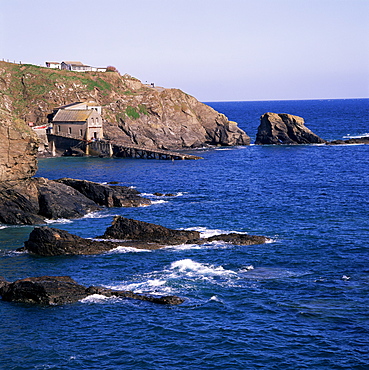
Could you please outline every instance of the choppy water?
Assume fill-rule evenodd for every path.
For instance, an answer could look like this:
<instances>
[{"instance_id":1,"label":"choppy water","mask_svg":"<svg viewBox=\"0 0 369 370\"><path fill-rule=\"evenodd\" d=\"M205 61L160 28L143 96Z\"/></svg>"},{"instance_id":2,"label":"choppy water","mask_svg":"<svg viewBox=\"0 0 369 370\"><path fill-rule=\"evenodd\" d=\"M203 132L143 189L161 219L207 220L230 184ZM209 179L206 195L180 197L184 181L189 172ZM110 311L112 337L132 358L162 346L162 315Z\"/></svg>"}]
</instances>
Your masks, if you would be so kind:
<instances>
[{"instance_id":1,"label":"choppy water","mask_svg":"<svg viewBox=\"0 0 369 370\"><path fill-rule=\"evenodd\" d=\"M28 276L68 275L84 285L101 285L155 294L174 294L187 298L183 305L172 307L157 306L149 303L92 296L75 305L46 307L0 302L0 368L9 369L336 369L369 369L369 274L368 251L369 229L368 205L369 193L369 146L319 146L254 146L196 151L205 159L200 161L164 161L121 159L71 158L41 160L38 175L53 179L66 176L102 182L118 181L123 185L134 186L155 201L151 207L108 209L74 221L60 220L52 225L86 237L101 235L117 214L174 228L189 228L201 231L204 235L233 231L265 235L272 239L268 244L243 247L218 242L205 245L169 246L164 250L142 251L120 248L103 255L43 258L13 252L28 238L31 227L1 227L0 232L0 274L10 281ZM328 140L368 133L369 99L354 100L208 103L235 121L254 139L260 115L268 111L301 115L313 132ZM176 197L155 197L153 192L174 193Z\"/></svg>"}]
</instances>

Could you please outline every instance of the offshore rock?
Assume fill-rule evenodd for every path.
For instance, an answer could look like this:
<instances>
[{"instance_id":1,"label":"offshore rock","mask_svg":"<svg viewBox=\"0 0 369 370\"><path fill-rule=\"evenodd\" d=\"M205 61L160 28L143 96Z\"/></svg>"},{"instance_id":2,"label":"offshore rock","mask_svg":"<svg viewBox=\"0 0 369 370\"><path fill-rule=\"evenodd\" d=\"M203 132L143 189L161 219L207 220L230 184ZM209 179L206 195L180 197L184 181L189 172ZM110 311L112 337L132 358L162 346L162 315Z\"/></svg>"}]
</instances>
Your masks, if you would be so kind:
<instances>
[{"instance_id":1,"label":"offshore rock","mask_svg":"<svg viewBox=\"0 0 369 370\"><path fill-rule=\"evenodd\" d=\"M237 245L243 245L243 246L247 245L262 244L266 243L268 239L266 237L262 236L252 235L247 234L229 233L231 234L226 234L216 235L211 237L205 238L206 242L219 241L221 241Z\"/></svg>"},{"instance_id":2,"label":"offshore rock","mask_svg":"<svg viewBox=\"0 0 369 370\"><path fill-rule=\"evenodd\" d=\"M327 141L327 145L346 145L365 144L369 144L369 137L355 137L357 138L352 138L344 140L335 140L328 142Z\"/></svg>"},{"instance_id":3,"label":"offshore rock","mask_svg":"<svg viewBox=\"0 0 369 370\"><path fill-rule=\"evenodd\" d=\"M200 233L196 231L176 230L166 228L162 226L131 219L128 219L121 216L116 216L112 222L112 226L108 227L103 237L107 239L123 239L129 241L136 241L149 243L153 243L158 246L163 246L183 244L203 244L214 241L222 241L238 245L243 245L262 244L268 241L267 237L234 233L228 234L222 234L207 238L200 238Z\"/></svg>"},{"instance_id":4,"label":"offshore rock","mask_svg":"<svg viewBox=\"0 0 369 370\"><path fill-rule=\"evenodd\" d=\"M164 245L173 245L191 243L199 239L200 237L200 233L196 231L177 230L171 229L158 225L141 221L125 218L121 216L116 216L113 221L111 226L107 228L103 236L101 237L108 239L118 239L138 241L150 243L154 243Z\"/></svg>"},{"instance_id":5,"label":"offshore rock","mask_svg":"<svg viewBox=\"0 0 369 370\"><path fill-rule=\"evenodd\" d=\"M288 114L278 114L269 112L261 116L257 134L255 144L273 144L277 145L282 144L316 144L325 143L326 141L322 139L306 127L304 123L304 119L301 117Z\"/></svg>"},{"instance_id":6,"label":"offshore rock","mask_svg":"<svg viewBox=\"0 0 369 370\"><path fill-rule=\"evenodd\" d=\"M42 256L73 255L84 255L99 254L110 250L117 247L118 245L109 241L105 242L101 242L82 238L76 235L71 234L66 231L54 228L45 226L41 227L37 227L31 232L28 241L24 242L25 247L17 250L20 251L25 251Z\"/></svg>"},{"instance_id":7,"label":"offshore rock","mask_svg":"<svg viewBox=\"0 0 369 370\"><path fill-rule=\"evenodd\" d=\"M146 206L152 204L149 199L139 196L140 192L135 189L129 187L116 185L112 186L96 183L89 181L66 178L55 180L73 188L88 198L92 200L97 204L101 206L112 207L131 207Z\"/></svg>"},{"instance_id":8,"label":"offshore rock","mask_svg":"<svg viewBox=\"0 0 369 370\"><path fill-rule=\"evenodd\" d=\"M17 302L48 305L60 305L64 304L75 303L93 294L98 294L110 297L116 297L134 299L162 304L170 304L172 305L184 303L184 299L176 296L152 297L152 296L137 294L131 291L120 291L99 287L86 287L77 283L71 278L67 276L44 276L40 277L35 277L18 280L12 283L7 282L0 277L0 294L3 300L13 302Z\"/></svg>"}]
</instances>

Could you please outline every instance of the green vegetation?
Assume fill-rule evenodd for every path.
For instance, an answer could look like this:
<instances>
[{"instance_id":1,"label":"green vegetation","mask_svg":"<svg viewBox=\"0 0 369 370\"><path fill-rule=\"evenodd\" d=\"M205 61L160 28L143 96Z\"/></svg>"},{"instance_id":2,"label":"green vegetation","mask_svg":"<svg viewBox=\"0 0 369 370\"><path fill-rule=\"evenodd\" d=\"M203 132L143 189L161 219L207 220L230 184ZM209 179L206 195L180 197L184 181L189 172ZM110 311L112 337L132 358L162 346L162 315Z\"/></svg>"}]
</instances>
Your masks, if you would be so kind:
<instances>
[{"instance_id":1,"label":"green vegetation","mask_svg":"<svg viewBox=\"0 0 369 370\"><path fill-rule=\"evenodd\" d=\"M142 104L139 104L138 109L139 107L139 112L142 114L148 115L150 113L148 113L146 105Z\"/></svg>"},{"instance_id":2,"label":"green vegetation","mask_svg":"<svg viewBox=\"0 0 369 370\"><path fill-rule=\"evenodd\" d=\"M137 112L136 108L131 106L127 106L127 107L125 111L126 115L132 119L138 119L140 116L139 112Z\"/></svg>"}]
</instances>

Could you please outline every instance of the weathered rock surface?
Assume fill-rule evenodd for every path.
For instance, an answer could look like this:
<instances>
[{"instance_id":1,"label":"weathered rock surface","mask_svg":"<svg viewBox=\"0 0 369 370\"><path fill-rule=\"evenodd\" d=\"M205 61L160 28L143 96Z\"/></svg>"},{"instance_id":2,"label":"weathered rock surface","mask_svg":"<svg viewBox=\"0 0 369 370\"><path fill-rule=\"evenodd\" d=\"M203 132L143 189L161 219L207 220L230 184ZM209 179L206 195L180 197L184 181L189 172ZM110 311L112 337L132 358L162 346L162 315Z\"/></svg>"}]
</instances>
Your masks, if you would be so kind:
<instances>
[{"instance_id":1,"label":"weathered rock surface","mask_svg":"<svg viewBox=\"0 0 369 370\"><path fill-rule=\"evenodd\" d=\"M196 231L177 230L169 229L159 225L126 218L120 216L116 216L113 221L112 225L107 229L102 237L108 239L134 240L143 242L160 244L163 245L171 245L191 243L199 239L200 237L200 233Z\"/></svg>"},{"instance_id":2,"label":"weathered rock surface","mask_svg":"<svg viewBox=\"0 0 369 370\"><path fill-rule=\"evenodd\" d=\"M9 113L7 113L1 110L1 103L0 106L0 135L1 139L0 148L0 182L18 180L22 180L33 176L37 170L37 161L36 159L38 139L31 129L28 128L24 123L17 120L12 120Z\"/></svg>"},{"instance_id":3,"label":"weathered rock surface","mask_svg":"<svg viewBox=\"0 0 369 370\"><path fill-rule=\"evenodd\" d=\"M108 228L103 236L104 240L85 239L75 235L71 234L66 231L45 226L41 227L36 227L31 233L24 247L18 249L18 251L27 251L34 254L44 256L71 255L83 255L100 254L121 246L152 250L162 248L169 245L188 244L204 244L208 242L221 241L238 245L264 244L268 239L263 236L259 236L233 233L229 234L222 234L207 238L200 238L200 233L196 231L175 230L166 228L162 226L117 216L114 218L112 226Z\"/></svg>"},{"instance_id":4,"label":"weathered rock surface","mask_svg":"<svg viewBox=\"0 0 369 370\"><path fill-rule=\"evenodd\" d=\"M137 294L131 291L120 291L99 287L92 286L88 288L75 282L73 279L67 276L43 276L23 279L10 283L0 277L0 294L3 300L14 302L49 305L59 305L73 303L77 302L93 294L98 294L110 297L116 297L134 299L161 304L170 304L172 305L184 303L184 299L174 296L155 297L146 295Z\"/></svg>"},{"instance_id":5,"label":"weathered rock surface","mask_svg":"<svg viewBox=\"0 0 369 370\"><path fill-rule=\"evenodd\" d=\"M303 117L301 117L288 114L278 114L269 112L261 116L255 143L256 144L312 144L325 143L326 141L317 136L305 126Z\"/></svg>"},{"instance_id":6,"label":"weathered rock surface","mask_svg":"<svg viewBox=\"0 0 369 370\"><path fill-rule=\"evenodd\" d=\"M149 205L152 203L149 199L140 197L140 192L135 189L129 187L117 185L113 186L95 183L90 181L72 179L68 178L58 179L57 181L73 188L88 198L92 200L97 204L101 206L112 207L135 207Z\"/></svg>"},{"instance_id":7,"label":"weathered rock surface","mask_svg":"<svg viewBox=\"0 0 369 370\"><path fill-rule=\"evenodd\" d=\"M102 242L82 238L76 235L71 234L66 231L54 228L45 226L41 227L36 227L30 234L28 241L25 242L25 247L18 250L19 251L25 250L31 253L43 256L72 255L84 255L99 254L110 250L118 246L117 244L108 241Z\"/></svg>"},{"instance_id":8,"label":"weathered rock surface","mask_svg":"<svg viewBox=\"0 0 369 370\"><path fill-rule=\"evenodd\" d=\"M90 212L100 210L101 206L114 207L125 207L145 205L151 204L151 200L140 197L136 190L124 187L105 185L79 180L66 179L58 181L50 180L43 178L32 178L21 181L0 182L0 223L20 225L24 224L31 225L44 223L45 219L55 219L64 218L69 219L82 217Z\"/></svg>"}]
</instances>

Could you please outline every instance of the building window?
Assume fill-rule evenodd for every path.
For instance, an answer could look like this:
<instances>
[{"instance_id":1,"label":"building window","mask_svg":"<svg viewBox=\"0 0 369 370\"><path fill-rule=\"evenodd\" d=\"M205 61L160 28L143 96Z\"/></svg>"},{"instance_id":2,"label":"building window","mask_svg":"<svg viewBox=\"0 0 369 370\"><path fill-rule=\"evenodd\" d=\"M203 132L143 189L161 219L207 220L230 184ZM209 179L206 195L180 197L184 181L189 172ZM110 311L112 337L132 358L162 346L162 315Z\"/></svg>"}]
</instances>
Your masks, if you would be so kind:
<instances>
[{"instance_id":1,"label":"building window","mask_svg":"<svg viewBox=\"0 0 369 370\"><path fill-rule=\"evenodd\" d=\"M70 127L68 127L68 134L71 134L72 132L72 128Z\"/></svg>"},{"instance_id":2,"label":"building window","mask_svg":"<svg viewBox=\"0 0 369 370\"><path fill-rule=\"evenodd\" d=\"M95 119L96 123L98 123L98 118Z\"/></svg>"},{"instance_id":3,"label":"building window","mask_svg":"<svg viewBox=\"0 0 369 370\"><path fill-rule=\"evenodd\" d=\"M58 133L62 132L61 131L61 127L62 126L58 125Z\"/></svg>"},{"instance_id":4,"label":"building window","mask_svg":"<svg viewBox=\"0 0 369 370\"><path fill-rule=\"evenodd\" d=\"M81 138L83 135L83 131L84 130L80 129L80 134Z\"/></svg>"}]
</instances>

